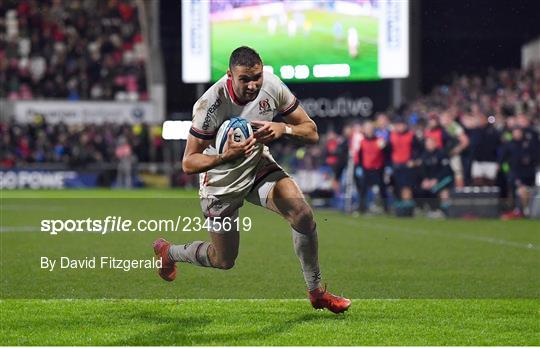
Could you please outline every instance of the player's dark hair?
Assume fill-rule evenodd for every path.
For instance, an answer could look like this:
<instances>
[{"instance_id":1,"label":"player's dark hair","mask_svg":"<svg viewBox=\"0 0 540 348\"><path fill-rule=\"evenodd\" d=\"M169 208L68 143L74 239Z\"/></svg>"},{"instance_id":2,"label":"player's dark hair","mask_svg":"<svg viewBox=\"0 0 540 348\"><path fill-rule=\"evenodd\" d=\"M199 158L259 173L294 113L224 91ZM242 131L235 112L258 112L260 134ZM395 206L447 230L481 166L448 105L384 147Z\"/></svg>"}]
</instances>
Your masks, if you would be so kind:
<instances>
[{"instance_id":1,"label":"player's dark hair","mask_svg":"<svg viewBox=\"0 0 540 348\"><path fill-rule=\"evenodd\" d=\"M229 68L232 68L234 66L241 66L252 67L258 64L262 64L262 60L257 52L253 49L246 46L242 46L235 49L231 54L229 61Z\"/></svg>"}]
</instances>

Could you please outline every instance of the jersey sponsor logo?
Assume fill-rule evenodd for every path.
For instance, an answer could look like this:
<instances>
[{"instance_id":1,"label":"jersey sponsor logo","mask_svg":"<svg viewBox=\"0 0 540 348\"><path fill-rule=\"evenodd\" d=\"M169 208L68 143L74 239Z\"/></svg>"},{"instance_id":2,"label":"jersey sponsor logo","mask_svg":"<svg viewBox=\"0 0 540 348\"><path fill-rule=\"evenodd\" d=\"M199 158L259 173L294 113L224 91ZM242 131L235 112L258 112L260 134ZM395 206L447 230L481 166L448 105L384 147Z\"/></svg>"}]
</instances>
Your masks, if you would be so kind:
<instances>
[{"instance_id":1,"label":"jersey sponsor logo","mask_svg":"<svg viewBox=\"0 0 540 348\"><path fill-rule=\"evenodd\" d=\"M208 130L210 125L210 121L212 116L222 103L221 98L218 98L210 107L207 111L206 114L203 124L202 128L204 129L202 130Z\"/></svg>"},{"instance_id":2,"label":"jersey sponsor logo","mask_svg":"<svg viewBox=\"0 0 540 348\"><path fill-rule=\"evenodd\" d=\"M267 113L272 111L269 101L268 97L267 99L266 99L259 101L259 114Z\"/></svg>"}]
</instances>

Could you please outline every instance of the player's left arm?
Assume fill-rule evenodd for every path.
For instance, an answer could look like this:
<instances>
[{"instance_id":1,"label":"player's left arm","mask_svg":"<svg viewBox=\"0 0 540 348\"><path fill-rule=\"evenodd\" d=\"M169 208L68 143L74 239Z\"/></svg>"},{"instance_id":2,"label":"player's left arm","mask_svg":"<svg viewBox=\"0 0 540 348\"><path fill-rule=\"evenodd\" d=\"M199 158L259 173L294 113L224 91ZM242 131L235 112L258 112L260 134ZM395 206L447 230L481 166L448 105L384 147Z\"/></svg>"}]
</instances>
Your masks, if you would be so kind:
<instances>
[{"instance_id":1,"label":"player's left arm","mask_svg":"<svg viewBox=\"0 0 540 348\"><path fill-rule=\"evenodd\" d=\"M313 144L318 142L319 138L317 127L314 121L310 118L302 107L298 105L295 110L284 117L285 122L252 121L251 123L254 127L258 127L258 129L254 134L255 138L260 142L265 144L281 137L284 136L290 137L304 143Z\"/></svg>"}]
</instances>

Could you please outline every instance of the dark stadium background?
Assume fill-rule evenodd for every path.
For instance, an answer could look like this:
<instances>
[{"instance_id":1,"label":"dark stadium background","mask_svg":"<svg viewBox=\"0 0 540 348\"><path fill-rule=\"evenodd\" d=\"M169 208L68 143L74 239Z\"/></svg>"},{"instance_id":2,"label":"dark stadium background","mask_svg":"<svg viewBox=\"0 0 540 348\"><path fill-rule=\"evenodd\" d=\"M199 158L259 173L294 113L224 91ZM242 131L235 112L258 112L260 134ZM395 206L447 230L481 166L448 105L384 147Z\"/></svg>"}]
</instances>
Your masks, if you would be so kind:
<instances>
[{"instance_id":1,"label":"dark stadium background","mask_svg":"<svg viewBox=\"0 0 540 348\"><path fill-rule=\"evenodd\" d=\"M515 67L519 67L521 46L539 35L540 29L538 14L540 13L540 2L532 0L505 0L501 1L479 0L458 1L428 0L412 0L411 35L420 34L417 38L411 38L411 49L419 48L420 59L416 62L420 81L419 86L421 91L427 92L436 84L446 82L455 73L471 73L482 74L489 66L497 69ZM167 100L169 112L189 110L196 95L193 85L181 83L181 42L177 34L181 31L181 3L161 1L161 39L168 79L167 85L168 89ZM178 98L178 95L191 96L191 98ZM328 88L324 85L320 84L321 91Z\"/></svg>"},{"instance_id":2,"label":"dark stadium background","mask_svg":"<svg viewBox=\"0 0 540 348\"><path fill-rule=\"evenodd\" d=\"M6 124L3 128L7 145L5 168L14 169L86 170L90 168L99 175L98 187L115 186L114 176L120 172L117 160L123 158L124 172L138 174L143 171L153 174L146 177L163 186L196 187L196 178L182 172L180 164L184 142L165 141L160 138L162 118L190 121L192 105L210 84L187 84L182 82L182 5L183 1L140 2L111 1L98 3L114 25L112 30L120 31L125 42L117 46L118 33L101 32L97 34L100 18L92 18L94 27L87 30L76 20L62 23L68 30L85 32L90 38L87 52L75 60L81 47L76 50L60 29L54 29L56 38L45 37L42 42L33 42L31 55L46 56L53 70L31 82L23 63L30 60L35 73L35 57L28 58L16 42L2 42L8 63L3 65L1 96L9 100L2 105L22 107L25 99L52 99L53 111L32 110L2 112L9 118L11 112L27 119L19 125ZM530 91L518 86L530 84L528 88L534 90L533 70L521 68L521 48L540 34L536 13L540 13L540 3L536 1L460 1L452 2L411 0L409 8L409 77L401 79L385 79L365 82L313 83L297 83L291 80L288 85L318 125L321 140L317 146L305 148L308 155L284 141L274 142L278 161L285 154L297 154L290 159L292 173L302 166L325 177L324 167L330 167L331 175L339 178L333 182L334 193L339 194L338 185L346 161L348 169L358 165L357 148L361 135L357 123L378 118L384 112L392 122L403 116L420 140L426 138L424 131L430 118L440 118L444 108L453 103L460 109L453 112L471 139L483 131L474 121L466 126L464 118L482 116L472 111L475 103L482 104L484 115L500 117L490 121L510 140L514 121L524 107L530 120L522 120L536 144L539 111L536 102L532 101L533 111L526 100ZM109 92L92 98L109 100L107 108L118 106L114 101L140 101L121 105L128 124L120 124L118 116L109 111L107 115L114 122L110 127L90 124L85 128L68 130L55 125L50 136L35 137L51 124L41 125L34 120L49 112L48 116L61 113L55 107L54 99L84 100L89 97L88 86L94 84ZM33 36L40 36L32 26L39 22L39 13L47 13L47 4L62 12L62 1L45 2L41 11L37 2L18 2L10 0L1 8L5 16L20 12L22 36L31 31ZM56 57L51 42L70 45L66 69L51 61ZM503 193L501 197L509 197L505 183L509 177L500 176L497 183ZM340 182L347 187L356 186L350 182L363 175L348 175ZM91 82L86 81L86 91L77 91L85 81L77 82L85 74L91 76ZM37 18L29 20L25 18L30 10L28 3L33 4L32 11L38 11ZM458 137L454 136L441 147L447 152ZM458 86L456 77L466 76L467 88ZM59 146L61 155L51 154L52 143ZM136 63L125 58L132 52L138 54ZM100 50L96 59L89 48L92 44ZM387 135L390 128L387 124L376 126ZM145 112L143 106L149 106L156 105L156 112ZM140 53L146 43L150 48L148 57ZM232 6L246 6L252 3L231 1ZM336 107L339 101L348 103L345 111ZM474 86L476 78L483 79L483 87ZM472 153L478 149L475 143L467 147ZM64 132L68 135L68 145L62 144ZM330 152L342 152L344 158L337 158ZM501 152L504 145L500 141L494 148ZM361 101L366 108L352 110ZM501 74L512 74L510 79L499 78ZM478 93L490 101L485 102L476 97ZM162 111L163 101L160 91L164 92L166 102ZM507 108L502 104L514 102L515 106ZM99 111L99 102L94 101L94 109ZM77 68L81 60L87 68ZM503 163L508 159L489 159ZM519 100L507 101L516 94ZM95 35L106 44L97 43ZM74 97L67 93L75 88ZM114 18L117 5L119 18ZM333 107L337 113L326 112ZM131 156L131 146L137 157ZM390 175L386 175L386 181L390 184ZM125 186L132 187L132 179ZM507 93L499 98L498 92Z\"/></svg>"},{"instance_id":3,"label":"dark stadium background","mask_svg":"<svg viewBox=\"0 0 540 348\"><path fill-rule=\"evenodd\" d=\"M328 290L352 299L352 308L339 317L327 311L314 311L306 297L306 288L291 244L290 224L267 211L246 202L239 213L253 221L253 229L241 231L241 246L235 267L226 271L179 264L175 282L162 282L154 268L125 271L111 268L47 270L39 264L41 258L74 260L108 255L128 261L154 258L152 242L161 236L177 244L210 238L206 230L142 230L97 232L61 230L56 235L42 228L44 220L60 222L115 217L137 221L201 218L198 176L184 174L180 161L185 140L163 140L162 119L190 121L192 105L209 85L182 84L181 4L183 0L0 0L0 281L0 345L91 346L298 346L302 345L325 346L540 346L539 314L540 302L540 141L540 71L521 67L521 47L534 40L540 45L540 0L410 0L410 79L289 85L302 102L307 98L369 97L374 105L369 117L315 117L322 138L318 144L304 146L282 139L271 144L275 158L303 186L316 218L323 278ZM454 135L439 152L452 152L458 135L476 137L476 143L453 157L472 167L473 151L511 150L497 166L496 185L461 187L451 190L453 210L443 211L436 192L421 192L415 209L413 199L396 198L389 214L383 211L377 190L372 190L358 158L359 144L377 154L378 138L361 135L370 130L368 119L393 119L379 128L387 145L389 134L406 121L426 144L442 127L433 130L429 125L450 113L450 97L456 97L459 121L445 125ZM523 186L513 175L513 168L531 157L526 170L538 179ZM421 186L434 156L429 155L415 163L415 186ZM54 40L71 47L69 63L59 65ZM395 169L389 161L381 171L395 198L398 186L390 174ZM517 194L530 192L536 208L518 207ZM124 58L146 44L159 48L130 61ZM6 25L11 10L11 27L22 28L8 43ZM371 210L363 209L356 191L367 192ZM44 17L51 7L56 14L69 13L56 23ZM396 86L402 90L404 105L392 105ZM30 31L35 37L33 56L18 41L30 42ZM151 106L162 105L161 91L166 90L166 109L154 112ZM245 6L247 0L219 0ZM90 100L94 84L102 94ZM446 156L435 167L447 170ZM536 102L528 99L530 90L537 91ZM42 122L60 115L61 123ZM81 39L67 42L70 31ZM149 66L158 89L152 89ZM151 28L143 40L143 24ZM496 145L478 140L484 135ZM481 103L489 113L473 106ZM64 33L57 28L72 27Z\"/></svg>"}]
</instances>

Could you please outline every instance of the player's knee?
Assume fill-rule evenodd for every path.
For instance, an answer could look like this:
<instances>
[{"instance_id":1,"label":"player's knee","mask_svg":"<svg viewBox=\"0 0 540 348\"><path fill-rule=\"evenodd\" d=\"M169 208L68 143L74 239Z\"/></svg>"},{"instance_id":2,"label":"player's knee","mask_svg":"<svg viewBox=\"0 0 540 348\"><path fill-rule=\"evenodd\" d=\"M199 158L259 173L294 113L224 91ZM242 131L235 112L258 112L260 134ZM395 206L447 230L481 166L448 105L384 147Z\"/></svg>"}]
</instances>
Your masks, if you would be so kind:
<instances>
[{"instance_id":1,"label":"player's knee","mask_svg":"<svg viewBox=\"0 0 540 348\"><path fill-rule=\"evenodd\" d=\"M216 265L213 265L217 268L224 270L228 270L233 268L235 264L235 262L234 260L230 260L224 259L226 260L219 260Z\"/></svg>"},{"instance_id":2,"label":"player's knee","mask_svg":"<svg viewBox=\"0 0 540 348\"><path fill-rule=\"evenodd\" d=\"M313 213L310 207L306 204L305 204L295 209L293 216L293 224L299 232L306 233L313 231L314 225Z\"/></svg>"}]
</instances>

